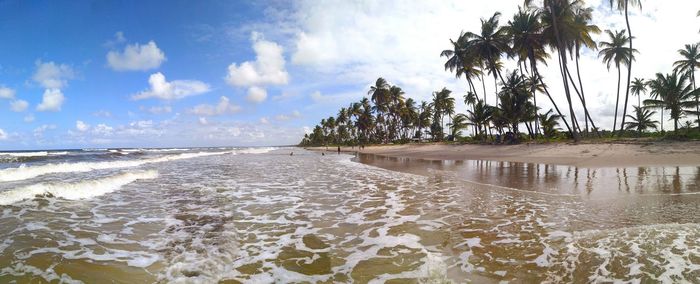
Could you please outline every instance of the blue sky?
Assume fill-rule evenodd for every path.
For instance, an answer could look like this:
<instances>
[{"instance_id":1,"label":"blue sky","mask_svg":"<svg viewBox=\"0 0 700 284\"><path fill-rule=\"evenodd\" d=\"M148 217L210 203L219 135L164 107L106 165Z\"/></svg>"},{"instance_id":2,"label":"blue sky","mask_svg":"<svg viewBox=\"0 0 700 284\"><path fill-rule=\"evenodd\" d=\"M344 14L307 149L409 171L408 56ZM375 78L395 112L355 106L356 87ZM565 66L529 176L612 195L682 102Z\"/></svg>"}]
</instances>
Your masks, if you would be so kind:
<instances>
[{"instance_id":1,"label":"blue sky","mask_svg":"<svg viewBox=\"0 0 700 284\"><path fill-rule=\"evenodd\" d=\"M50 148L215 146L295 144L319 119L335 114L338 108L362 97L371 83L380 75L403 87L411 98L428 99L431 92L446 86L459 94L466 86L444 70L439 54L461 30L477 30L480 18L490 16L495 10L503 13L504 24L522 1L484 1L483 5L469 5L468 1L447 1L438 5L424 1L289 1L249 3L242 1L0 1L0 149L41 149ZM644 10L633 12L631 22L639 33L636 47L642 52L633 76L646 78L660 71L669 72L677 51L684 43L697 42L700 23L695 15L700 5L693 1L679 1L678 5L645 4ZM593 52L586 52L582 61L582 70L593 83L587 91L596 103L592 107L604 126L611 124L610 108L616 80L614 69L609 73ZM624 17L609 10L606 3L597 0L587 2L596 9L594 21L603 29L622 29ZM668 34L669 28L680 25L690 28ZM544 70L546 76L558 79L554 71Z\"/></svg>"}]
</instances>

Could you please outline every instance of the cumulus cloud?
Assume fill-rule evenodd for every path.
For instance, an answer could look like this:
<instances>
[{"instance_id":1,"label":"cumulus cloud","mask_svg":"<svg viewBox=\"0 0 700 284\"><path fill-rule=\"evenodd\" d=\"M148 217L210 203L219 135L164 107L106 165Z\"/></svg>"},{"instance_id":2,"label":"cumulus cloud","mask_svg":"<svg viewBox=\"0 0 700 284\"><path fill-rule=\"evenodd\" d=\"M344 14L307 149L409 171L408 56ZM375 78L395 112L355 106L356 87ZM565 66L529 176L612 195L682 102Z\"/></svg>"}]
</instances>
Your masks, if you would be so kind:
<instances>
[{"instance_id":1,"label":"cumulus cloud","mask_svg":"<svg viewBox=\"0 0 700 284\"><path fill-rule=\"evenodd\" d=\"M154 41L150 41L146 44L139 44L127 45L122 52L116 51L110 51L106 56L108 64L114 71L144 71L156 68L158 68L166 59L164 52L159 49Z\"/></svg>"},{"instance_id":2,"label":"cumulus cloud","mask_svg":"<svg viewBox=\"0 0 700 284\"><path fill-rule=\"evenodd\" d=\"M194 80L176 80L168 82L162 73L158 72L150 75L149 80L150 89L141 92L132 96L132 99L137 100L152 98L156 98L164 100L175 100L184 98L190 96L199 95L210 91L209 85L203 82Z\"/></svg>"},{"instance_id":3,"label":"cumulus cloud","mask_svg":"<svg viewBox=\"0 0 700 284\"><path fill-rule=\"evenodd\" d=\"M267 93L265 89L259 87L253 86L248 89L248 93L247 98L248 101L254 103L261 103L265 101L267 97Z\"/></svg>"},{"instance_id":4,"label":"cumulus cloud","mask_svg":"<svg viewBox=\"0 0 700 284\"><path fill-rule=\"evenodd\" d=\"M194 107L189 111L190 113L201 116L214 116L228 114L233 114L238 112L241 110L240 106L230 103L229 97L221 96L217 105L201 104Z\"/></svg>"},{"instance_id":5,"label":"cumulus cloud","mask_svg":"<svg viewBox=\"0 0 700 284\"><path fill-rule=\"evenodd\" d=\"M29 104L27 101L21 100L15 100L10 103L10 109L14 112L22 112L26 110L28 108Z\"/></svg>"},{"instance_id":6,"label":"cumulus cloud","mask_svg":"<svg viewBox=\"0 0 700 284\"><path fill-rule=\"evenodd\" d=\"M199 117L198 120L199 124L202 125L207 125L208 123L208 121L206 117Z\"/></svg>"},{"instance_id":7,"label":"cumulus cloud","mask_svg":"<svg viewBox=\"0 0 700 284\"><path fill-rule=\"evenodd\" d=\"M65 100L65 98L62 93L60 89L46 89L43 94L42 102L37 106L36 110L39 111L54 111L52 112L60 111L62 105Z\"/></svg>"},{"instance_id":8,"label":"cumulus cloud","mask_svg":"<svg viewBox=\"0 0 700 284\"><path fill-rule=\"evenodd\" d=\"M256 59L254 62L246 61L240 64L233 63L228 66L228 73L225 80L232 86L251 86L278 85L288 84L289 76L285 68L285 60L283 56L283 48L276 43L264 40L259 34L253 33L252 37L253 41L253 48L256 54Z\"/></svg>"},{"instance_id":9,"label":"cumulus cloud","mask_svg":"<svg viewBox=\"0 0 700 284\"><path fill-rule=\"evenodd\" d=\"M85 132L85 131L89 130L90 126L82 121L78 120L77 122L76 120L76 129L81 132Z\"/></svg>"},{"instance_id":10,"label":"cumulus cloud","mask_svg":"<svg viewBox=\"0 0 700 284\"><path fill-rule=\"evenodd\" d=\"M269 119L266 117L261 117L259 121L260 121L261 124L269 124Z\"/></svg>"},{"instance_id":11,"label":"cumulus cloud","mask_svg":"<svg viewBox=\"0 0 700 284\"><path fill-rule=\"evenodd\" d=\"M6 132L2 129L0 129L0 140L7 140L8 136Z\"/></svg>"},{"instance_id":12,"label":"cumulus cloud","mask_svg":"<svg viewBox=\"0 0 700 284\"><path fill-rule=\"evenodd\" d=\"M35 138L43 138L45 132L49 130L53 130L56 129L56 125L50 124L45 124L38 127L33 130L33 134Z\"/></svg>"},{"instance_id":13,"label":"cumulus cloud","mask_svg":"<svg viewBox=\"0 0 700 284\"><path fill-rule=\"evenodd\" d=\"M68 85L66 80L73 79L75 75L73 70L70 66L63 64L57 64L53 62L43 62L39 60L36 63L37 69L32 78L36 82L46 89L61 89Z\"/></svg>"},{"instance_id":14,"label":"cumulus cloud","mask_svg":"<svg viewBox=\"0 0 700 284\"><path fill-rule=\"evenodd\" d=\"M28 115L26 115L23 119L24 122L26 123L30 123L34 121L35 119L34 115L30 114Z\"/></svg>"},{"instance_id":15,"label":"cumulus cloud","mask_svg":"<svg viewBox=\"0 0 700 284\"><path fill-rule=\"evenodd\" d=\"M0 86L0 98L3 99L13 99L15 96L15 92L13 89L2 86Z\"/></svg>"}]
</instances>

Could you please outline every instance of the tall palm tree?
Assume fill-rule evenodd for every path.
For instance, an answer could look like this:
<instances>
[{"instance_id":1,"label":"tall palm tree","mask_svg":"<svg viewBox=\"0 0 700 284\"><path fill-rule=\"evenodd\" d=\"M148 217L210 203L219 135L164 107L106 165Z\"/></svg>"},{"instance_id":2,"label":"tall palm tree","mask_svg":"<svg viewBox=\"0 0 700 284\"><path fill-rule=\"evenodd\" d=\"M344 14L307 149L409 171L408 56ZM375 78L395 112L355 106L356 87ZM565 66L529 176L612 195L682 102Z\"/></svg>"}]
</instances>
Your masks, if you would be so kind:
<instances>
[{"instance_id":1,"label":"tall palm tree","mask_svg":"<svg viewBox=\"0 0 700 284\"><path fill-rule=\"evenodd\" d=\"M580 92L580 99L584 108L585 120L584 118L586 132L588 132L588 124L589 120L594 130L596 127L588 111L585 98L585 94L582 82L579 65L580 52L583 47L593 50L597 49L596 43L592 38L592 34L599 34L601 31L598 26L589 23L592 19L592 8L585 8L579 7L575 9L573 20L575 34L573 43L575 52L575 60L576 70ZM572 81L575 88L576 83Z\"/></svg>"},{"instance_id":2,"label":"tall palm tree","mask_svg":"<svg viewBox=\"0 0 700 284\"><path fill-rule=\"evenodd\" d=\"M610 42L600 42L599 45L601 49L599 53L599 57L603 57L603 61L607 64L608 71L613 63L618 71L618 77L617 94L615 108L615 114L613 126L613 134L614 136L617 125L617 121L620 91L621 71L620 66L621 64L628 65L634 60L634 53L637 51L626 46L629 40L624 30L614 32L607 30L605 31L610 38Z\"/></svg>"},{"instance_id":3,"label":"tall palm tree","mask_svg":"<svg viewBox=\"0 0 700 284\"><path fill-rule=\"evenodd\" d=\"M385 119L384 115L388 110L390 99L390 94L389 92L390 86L385 79L380 77L376 80L375 85L371 86L369 92L368 90L368 95L371 95L371 99L374 104L374 109L377 113L377 127L382 128L382 132L386 133L387 128L385 124Z\"/></svg>"},{"instance_id":4,"label":"tall palm tree","mask_svg":"<svg viewBox=\"0 0 700 284\"><path fill-rule=\"evenodd\" d=\"M500 71L499 65L501 56L510 52L510 48L508 44L509 40L505 30L499 27L499 22L500 12L496 12L487 20L481 18L481 29L479 34L467 32L461 36L459 41L464 42L468 55L477 57L477 62L484 62L488 70L494 77L495 84L499 77L503 81Z\"/></svg>"},{"instance_id":5,"label":"tall palm tree","mask_svg":"<svg viewBox=\"0 0 700 284\"><path fill-rule=\"evenodd\" d=\"M684 58L675 62L674 63L674 71L677 71L689 74L692 83L693 89L696 89L695 68L700 67L700 53L699 46L696 42L696 44L686 44L683 49L678 50L679 54ZM696 96L695 98L696 106L696 110L698 127L700 130L700 96Z\"/></svg>"},{"instance_id":6,"label":"tall palm tree","mask_svg":"<svg viewBox=\"0 0 700 284\"><path fill-rule=\"evenodd\" d=\"M483 100L480 100L474 105L473 110L467 110L468 120L477 126L478 131L477 135L481 136L483 134L482 127L487 127L488 123L492 116L494 108L486 104L485 104Z\"/></svg>"},{"instance_id":7,"label":"tall palm tree","mask_svg":"<svg viewBox=\"0 0 700 284\"><path fill-rule=\"evenodd\" d=\"M648 129L657 129L658 121L653 121L651 117L657 112L636 106L634 108L635 112L635 116L628 115L630 121L626 123L626 129L631 130L636 130L641 135L642 132Z\"/></svg>"},{"instance_id":8,"label":"tall palm tree","mask_svg":"<svg viewBox=\"0 0 700 284\"><path fill-rule=\"evenodd\" d=\"M671 74L665 75L657 72L654 83L650 84L651 91L656 99L649 99L644 101L645 106L668 109L671 117L674 121L674 131L678 131L678 120L686 114L686 108L695 107L694 96L700 93L700 89L692 89L692 87L688 82L688 74L679 74L675 71Z\"/></svg>"},{"instance_id":9,"label":"tall palm tree","mask_svg":"<svg viewBox=\"0 0 700 284\"><path fill-rule=\"evenodd\" d=\"M509 123L510 127L516 135L517 138L519 132L518 125L523 122L528 115L528 107L530 95L530 85L523 75L518 74L518 72L514 71L506 76L506 82L502 87L499 93L499 105L501 118Z\"/></svg>"},{"instance_id":10,"label":"tall palm tree","mask_svg":"<svg viewBox=\"0 0 700 284\"><path fill-rule=\"evenodd\" d=\"M630 92L631 90L632 94L637 96L638 98L638 107L641 107L641 97L642 93L646 93L646 91L647 83L643 81L645 80L639 78L635 78L632 82L630 88Z\"/></svg>"},{"instance_id":11,"label":"tall palm tree","mask_svg":"<svg viewBox=\"0 0 700 284\"><path fill-rule=\"evenodd\" d=\"M572 126L571 131L572 137L576 142L580 141L579 133L576 127L577 123L570 91L569 80L567 76L568 65L567 60L567 52L574 41L576 27L574 23L574 10L582 5L581 1L559 0L542 0L542 8L537 8L541 15L541 21L543 25L543 35L549 47L557 51L559 57L558 60L560 67L560 72L569 109L570 118ZM525 0L525 6L532 7L533 0Z\"/></svg>"},{"instance_id":12,"label":"tall palm tree","mask_svg":"<svg viewBox=\"0 0 700 284\"><path fill-rule=\"evenodd\" d=\"M629 6L636 6L642 9L641 0L609 0L611 8L615 6L618 11L624 11L626 24L627 28L629 43L629 50L635 50L633 47L633 37L631 28L629 20ZM629 95L630 87L631 76L632 66L632 62L631 60L627 66L628 68L627 81L626 88L625 101L623 109L623 114L621 128L621 131L624 126Z\"/></svg>"},{"instance_id":13,"label":"tall palm tree","mask_svg":"<svg viewBox=\"0 0 700 284\"><path fill-rule=\"evenodd\" d=\"M478 61L476 56L472 56L464 41L465 37L461 34L457 42L450 40L450 41L454 49L443 50L440 55L448 58L444 65L445 69L455 73L456 78L464 76L468 83L469 88L469 92L473 92L478 99L478 95L475 87L473 83L473 78L478 78L483 73L479 67L481 65Z\"/></svg>"}]
</instances>

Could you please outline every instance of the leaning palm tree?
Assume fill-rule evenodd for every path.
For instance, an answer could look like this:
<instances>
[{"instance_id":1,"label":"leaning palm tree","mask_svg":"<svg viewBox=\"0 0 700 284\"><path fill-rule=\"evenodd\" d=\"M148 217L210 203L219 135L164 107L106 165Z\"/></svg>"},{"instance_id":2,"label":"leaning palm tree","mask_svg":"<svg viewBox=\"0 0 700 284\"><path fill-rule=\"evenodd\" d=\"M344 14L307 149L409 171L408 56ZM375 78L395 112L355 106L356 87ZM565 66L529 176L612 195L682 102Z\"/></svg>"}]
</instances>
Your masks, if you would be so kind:
<instances>
[{"instance_id":1,"label":"leaning palm tree","mask_svg":"<svg viewBox=\"0 0 700 284\"><path fill-rule=\"evenodd\" d=\"M641 107L641 97L642 93L646 93L647 82L646 84L643 79L637 78L635 78L632 82L630 88L630 92L631 90L632 94L637 96L638 98L638 107Z\"/></svg>"},{"instance_id":2,"label":"leaning palm tree","mask_svg":"<svg viewBox=\"0 0 700 284\"><path fill-rule=\"evenodd\" d=\"M656 99L649 99L644 101L645 106L650 107L662 108L669 110L669 114L674 121L674 131L678 131L678 120L687 114L687 108L695 107L694 96L700 93L700 89L693 90L691 85L688 82L688 74L680 74L673 72L672 74L664 75L660 73L656 73L656 78L650 86L652 94Z\"/></svg>"},{"instance_id":3,"label":"leaning palm tree","mask_svg":"<svg viewBox=\"0 0 700 284\"><path fill-rule=\"evenodd\" d=\"M481 18L481 29L479 34L468 32L464 33L460 38L459 42L464 42L467 54L476 57L477 62L484 62L488 70L494 77L495 84L499 77L503 81L500 71L499 64L501 56L510 52L509 39L505 30L499 27L499 22L500 12L496 12L487 20Z\"/></svg>"},{"instance_id":4,"label":"leaning palm tree","mask_svg":"<svg viewBox=\"0 0 700 284\"><path fill-rule=\"evenodd\" d=\"M648 129L657 129L658 121L653 121L651 117L657 112L647 109L636 106L634 108L635 116L628 115L630 121L625 124L627 130L635 130L641 135L642 132Z\"/></svg>"},{"instance_id":5,"label":"leaning palm tree","mask_svg":"<svg viewBox=\"0 0 700 284\"><path fill-rule=\"evenodd\" d=\"M636 6L642 9L641 0L609 0L611 8L615 6L618 11L624 11L627 30L628 34L627 38L629 39L629 50L635 50L633 47L633 37L631 28L629 20L629 6ZM623 114L621 128L621 131L624 126L625 118L628 102L631 80L632 62L631 60L627 66L628 68L627 81L626 88L625 101L623 109Z\"/></svg>"},{"instance_id":6,"label":"leaning palm tree","mask_svg":"<svg viewBox=\"0 0 700 284\"><path fill-rule=\"evenodd\" d=\"M610 42L600 42L599 45L601 49L599 53L599 57L603 57L603 61L607 64L608 71L613 63L618 71L618 77L617 94L615 107L613 129L612 131L614 136L617 125L617 116L619 103L620 89L621 73L620 64L629 65L634 59L634 54L636 50L625 47L629 39L625 34L625 30L617 31L614 33L609 30L605 31L610 38Z\"/></svg>"},{"instance_id":7,"label":"leaning palm tree","mask_svg":"<svg viewBox=\"0 0 700 284\"><path fill-rule=\"evenodd\" d=\"M450 125L451 135L451 136L455 138L460 137L461 130L465 129L470 123L468 121L468 117L464 114L459 114L455 115Z\"/></svg>"},{"instance_id":8,"label":"leaning palm tree","mask_svg":"<svg viewBox=\"0 0 700 284\"><path fill-rule=\"evenodd\" d=\"M700 49L698 43L695 44L686 44L683 49L678 50L679 54L684 58L675 62L674 63L674 71L678 71L689 75L693 88L693 89L697 89L696 84L694 69L700 67ZM698 128L700 129L700 96L695 97Z\"/></svg>"},{"instance_id":9,"label":"leaning palm tree","mask_svg":"<svg viewBox=\"0 0 700 284\"><path fill-rule=\"evenodd\" d=\"M583 47L593 50L597 49L596 43L592 38L592 34L599 34L601 31L598 26L591 24L593 8L587 8L577 7L574 12L573 22L575 35L573 41L575 52L575 61L578 84L578 90L580 90L580 98L584 111L585 117L585 128L588 133L588 124L589 120L594 130L596 127L588 111L586 103L584 90L581 77L579 64L580 56L580 52ZM576 83L571 82L576 90ZM567 73L571 79L570 74Z\"/></svg>"},{"instance_id":10,"label":"leaning palm tree","mask_svg":"<svg viewBox=\"0 0 700 284\"><path fill-rule=\"evenodd\" d=\"M574 17L574 11L582 5L582 2L577 0L572 1L568 0L542 0L542 7L536 9L541 13L541 20L543 27L542 33L548 46L553 50L557 51L559 57L558 61L560 65L560 72L569 109L571 124L571 133L574 140L578 142L580 138L576 125L577 125L576 117L574 111L569 82L567 75L568 66L567 61L567 53L575 40L576 28ZM526 7L533 7L533 0L524 0Z\"/></svg>"},{"instance_id":11,"label":"leaning palm tree","mask_svg":"<svg viewBox=\"0 0 700 284\"><path fill-rule=\"evenodd\" d=\"M464 76L468 83L469 88L469 92L473 92L478 97L475 87L473 83L473 78L477 78L483 74L483 73L479 67L480 63L477 62L477 57L468 54L469 50L466 46L463 35L460 36L457 42L450 40L450 41L454 49L443 50L440 55L448 58L444 65L445 69L455 73L456 78Z\"/></svg>"}]
</instances>

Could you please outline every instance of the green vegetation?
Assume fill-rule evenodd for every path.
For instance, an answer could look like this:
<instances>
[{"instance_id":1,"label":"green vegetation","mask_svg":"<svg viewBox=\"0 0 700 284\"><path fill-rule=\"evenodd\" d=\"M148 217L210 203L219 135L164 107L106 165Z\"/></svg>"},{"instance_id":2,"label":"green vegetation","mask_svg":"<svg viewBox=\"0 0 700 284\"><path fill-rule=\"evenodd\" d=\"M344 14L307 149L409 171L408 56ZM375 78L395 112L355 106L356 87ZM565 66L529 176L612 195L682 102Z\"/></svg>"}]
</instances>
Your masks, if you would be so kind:
<instances>
[{"instance_id":1,"label":"green vegetation","mask_svg":"<svg viewBox=\"0 0 700 284\"><path fill-rule=\"evenodd\" d=\"M700 67L700 48L698 44L689 44L679 51L680 58L675 64L671 74L658 73L652 79L632 78L632 65L638 52L633 46L633 39L628 14L631 7L641 8L641 0L609 0L610 7L624 13L627 28L619 31L604 31L609 39L596 44L591 35L601 33L600 27L593 24L592 9L580 0L551 0L537 1L525 0L524 5L505 25L501 25L501 13L497 12L487 19L482 19L479 32L462 32L456 40L450 39L450 48L441 52L439 56L445 58L444 69L467 81L467 94L458 95L445 88L433 92L431 101L415 102L399 87L380 77L369 90L366 97L340 110L337 116L325 119L300 141L302 146L386 144L416 141L452 141L464 143L477 143L569 140L610 141L627 137L644 137L658 139L700 139L700 89L696 88L695 69ZM618 74L617 92L612 131L599 130L587 108L582 75L579 68L580 53L585 49L596 51L608 68L614 66ZM561 80L563 87L563 94L552 94L537 68L542 64L558 64ZM467 107L466 113L455 113L458 96L463 96L463 102ZM630 93L638 98L632 114L626 113ZM486 94L486 76L492 76L496 92ZM553 109L543 110L538 106L538 101L545 97L553 105ZM504 59L515 59L518 67L511 71L505 69ZM664 128L664 115L674 122L673 132L666 132ZM561 108L554 101L554 95L565 96L567 105ZM622 67L627 67L627 81L622 99L621 94L623 76ZM584 117L576 118L574 106L584 109ZM660 112L661 120L656 122L650 117ZM476 87L480 80L483 91ZM648 132L660 127L660 132ZM575 73L568 67L575 66Z\"/></svg>"}]
</instances>

